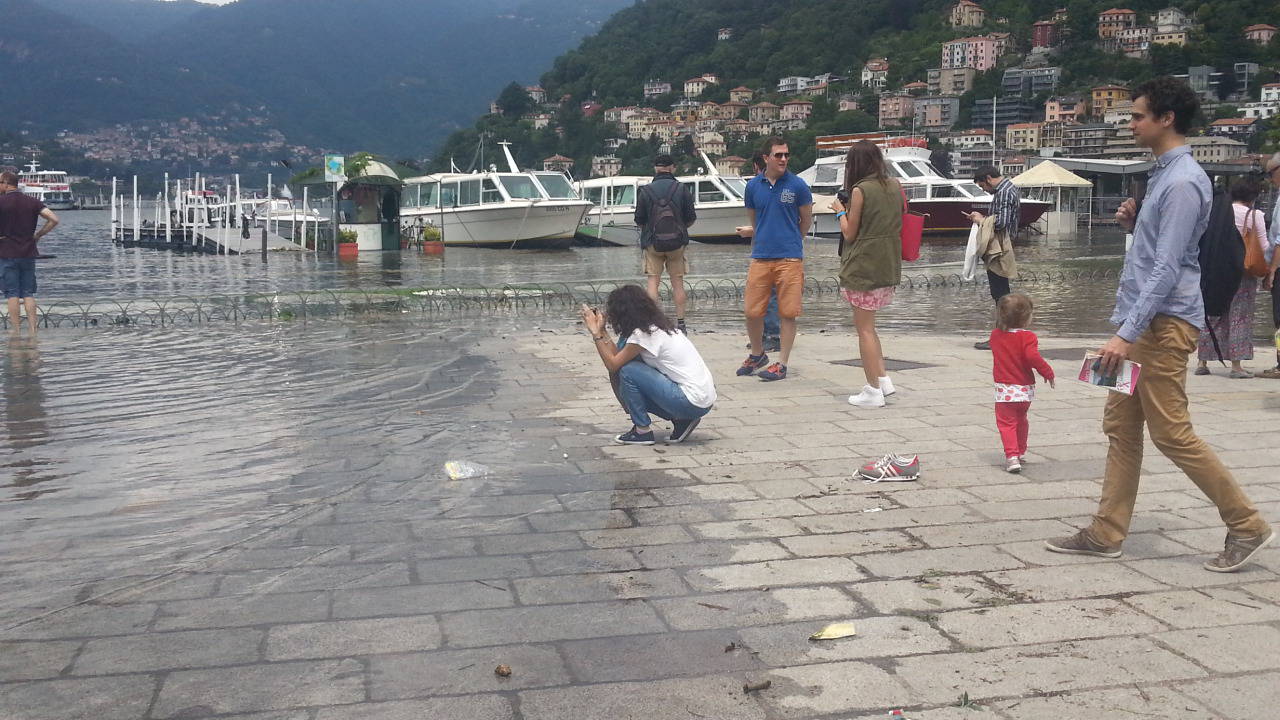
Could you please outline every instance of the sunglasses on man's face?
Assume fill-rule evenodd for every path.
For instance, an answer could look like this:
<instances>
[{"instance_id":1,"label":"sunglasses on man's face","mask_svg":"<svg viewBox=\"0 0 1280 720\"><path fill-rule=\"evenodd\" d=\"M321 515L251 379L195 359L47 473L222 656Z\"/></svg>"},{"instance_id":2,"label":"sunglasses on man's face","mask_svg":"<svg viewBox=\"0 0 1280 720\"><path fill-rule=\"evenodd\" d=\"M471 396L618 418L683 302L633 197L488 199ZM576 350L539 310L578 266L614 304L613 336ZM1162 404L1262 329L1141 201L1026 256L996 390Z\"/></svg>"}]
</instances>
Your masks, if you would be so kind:
<instances>
[{"instance_id":1,"label":"sunglasses on man's face","mask_svg":"<svg viewBox=\"0 0 1280 720\"><path fill-rule=\"evenodd\" d=\"M789 158L790 154L789 152L781 152L777 153L772 153L772 157L779 159L785 159Z\"/></svg>"}]
</instances>

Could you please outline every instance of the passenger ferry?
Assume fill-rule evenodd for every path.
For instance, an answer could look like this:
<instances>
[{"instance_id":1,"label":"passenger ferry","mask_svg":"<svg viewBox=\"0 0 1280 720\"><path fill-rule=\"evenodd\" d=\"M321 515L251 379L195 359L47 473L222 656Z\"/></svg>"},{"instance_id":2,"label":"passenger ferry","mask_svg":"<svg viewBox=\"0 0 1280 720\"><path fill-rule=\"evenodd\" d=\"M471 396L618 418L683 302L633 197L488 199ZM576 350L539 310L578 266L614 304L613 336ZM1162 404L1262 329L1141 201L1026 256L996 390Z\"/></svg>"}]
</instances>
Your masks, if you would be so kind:
<instances>
[{"instance_id":1,"label":"passenger ferry","mask_svg":"<svg viewBox=\"0 0 1280 720\"><path fill-rule=\"evenodd\" d=\"M924 139L890 136L883 133L869 133L864 135L821 137L817 139L820 156L812 167L797 174L810 185L814 195L815 233L823 235L836 235L839 231L829 205L844 183L845 152L851 143L865 139L874 142L882 148L891 177L899 180L908 197L911 211L925 214L925 232L967 232L972 225L966 215L974 210L985 213L992 197L970 179L948 179L931 164L930 153ZM1048 202L1023 198L1020 204L1020 223L1024 227L1037 221L1052 205Z\"/></svg>"},{"instance_id":2,"label":"passenger ferry","mask_svg":"<svg viewBox=\"0 0 1280 720\"><path fill-rule=\"evenodd\" d=\"M591 204L579 198L568 178L557 171L520 171L505 142L501 143L510 171L502 172L493 167L488 171L442 173L406 178L401 198L400 214L402 227L417 234L425 224L440 228L444 245L512 249L565 249L574 245L574 234Z\"/></svg>"},{"instance_id":3,"label":"passenger ferry","mask_svg":"<svg viewBox=\"0 0 1280 720\"><path fill-rule=\"evenodd\" d=\"M75 199L68 181L67 173L63 171L40 170L38 163L33 160L19 176L19 190L25 194L40 200L45 206L53 210L70 210L76 208Z\"/></svg>"},{"instance_id":4,"label":"passenger ferry","mask_svg":"<svg viewBox=\"0 0 1280 720\"><path fill-rule=\"evenodd\" d=\"M640 188L652 181L652 176L632 176L596 178L576 183L578 190L592 205L578 231L578 244L597 245L633 245L638 242L639 230L633 219L637 194ZM690 228L690 239L706 243L746 243L750 241L737 236L736 228L747 223L747 214L744 204L746 178L720 175L703 153L706 173L678 176L677 180L689 190L695 201L696 221Z\"/></svg>"}]
</instances>

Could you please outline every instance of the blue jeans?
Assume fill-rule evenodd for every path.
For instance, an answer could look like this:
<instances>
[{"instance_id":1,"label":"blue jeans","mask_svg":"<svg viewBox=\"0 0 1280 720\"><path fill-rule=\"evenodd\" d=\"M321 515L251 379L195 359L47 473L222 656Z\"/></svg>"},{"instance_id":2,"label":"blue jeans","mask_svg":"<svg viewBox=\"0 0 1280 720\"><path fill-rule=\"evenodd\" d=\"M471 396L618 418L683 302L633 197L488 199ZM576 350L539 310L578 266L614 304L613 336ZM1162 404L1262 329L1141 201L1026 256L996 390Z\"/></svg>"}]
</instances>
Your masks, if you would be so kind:
<instances>
[{"instance_id":1,"label":"blue jeans","mask_svg":"<svg viewBox=\"0 0 1280 720\"><path fill-rule=\"evenodd\" d=\"M37 287L35 269L35 258L2 258L0 262L0 286L6 298L20 298L35 297Z\"/></svg>"},{"instance_id":2,"label":"blue jeans","mask_svg":"<svg viewBox=\"0 0 1280 720\"><path fill-rule=\"evenodd\" d=\"M778 305L777 290L775 286L771 292L769 303L764 319L763 337L780 337L780 325Z\"/></svg>"},{"instance_id":3,"label":"blue jeans","mask_svg":"<svg viewBox=\"0 0 1280 720\"><path fill-rule=\"evenodd\" d=\"M644 427L651 425L650 413L669 421L694 419L704 415L711 409L698 407L689 402L679 385L638 358L622 366L619 372L618 393L635 426Z\"/></svg>"}]
</instances>

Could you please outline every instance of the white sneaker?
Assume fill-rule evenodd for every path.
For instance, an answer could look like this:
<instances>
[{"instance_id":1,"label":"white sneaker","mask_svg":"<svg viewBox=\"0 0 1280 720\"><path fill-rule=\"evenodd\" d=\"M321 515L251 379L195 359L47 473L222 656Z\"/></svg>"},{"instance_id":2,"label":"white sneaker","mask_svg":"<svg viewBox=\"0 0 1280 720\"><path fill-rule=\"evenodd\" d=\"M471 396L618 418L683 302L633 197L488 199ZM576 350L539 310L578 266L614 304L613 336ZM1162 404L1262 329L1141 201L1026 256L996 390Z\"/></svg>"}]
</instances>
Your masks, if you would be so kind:
<instances>
[{"instance_id":1,"label":"white sneaker","mask_svg":"<svg viewBox=\"0 0 1280 720\"><path fill-rule=\"evenodd\" d=\"M1007 458L1006 470L1008 473L1017 474L1021 472L1021 463L1019 457L1015 456Z\"/></svg>"},{"instance_id":2,"label":"white sneaker","mask_svg":"<svg viewBox=\"0 0 1280 720\"><path fill-rule=\"evenodd\" d=\"M867 408L880 408L885 406L885 394L879 389L865 384L862 390L858 395L848 397L848 401L852 406Z\"/></svg>"},{"instance_id":3,"label":"white sneaker","mask_svg":"<svg viewBox=\"0 0 1280 720\"><path fill-rule=\"evenodd\" d=\"M886 397L893 395L896 391L891 379L887 376L878 377L878 383L881 393Z\"/></svg>"}]
</instances>

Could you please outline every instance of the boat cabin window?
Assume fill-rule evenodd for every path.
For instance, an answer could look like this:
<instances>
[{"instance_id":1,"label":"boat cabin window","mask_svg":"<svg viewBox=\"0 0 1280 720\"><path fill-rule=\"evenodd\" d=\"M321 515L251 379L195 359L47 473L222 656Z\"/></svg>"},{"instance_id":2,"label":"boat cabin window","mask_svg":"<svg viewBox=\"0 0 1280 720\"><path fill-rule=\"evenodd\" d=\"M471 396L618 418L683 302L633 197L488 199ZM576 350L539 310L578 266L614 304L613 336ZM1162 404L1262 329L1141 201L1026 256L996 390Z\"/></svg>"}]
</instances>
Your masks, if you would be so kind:
<instances>
[{"instance_id":1,"label":"boat cabin window","mask_svg":"<svg viewBox=\"0 0 1280 720\"><path fill-rule=\"evenodd\" d=\"M406 184L402 190L401 203L401 208L410 208L419 206L420 186L412 184Z\"/></svg>"},{"instance_id":2,"label":"boat cabin window","mask_svg":"<svg viewBox=\"0 0 1280 720\"><path fill-rule=\"evenodd\" d=\"M456 207L459 203L459 192L458 183L455 182L442 185L440 193L440 207Z\"/></svg>"},{"instance_id":3,"label":"boat cabin window","mask_svg":"<svg viewBox=\"0 0 1280 720\"><path fill-rule=\"evenodd\" d=\"M531 177L524 175L501 175L500 180L508 195L513 199L541 199L542 195Z\"/></svg>"},{"instance_id":4,"label":"boat cabin window","mask_svg":"<svg viewBox=\"0 0 1280 720\"><path fill-rule=\"evenodd\" d=\"M436 207L437 205L439 184L434 182L422 184L420 188L419 207Z\"/></svg>"},{"instance_id":5,"label":"boat cabin window","mask_svg":"<svg viewBox=\"0 0 1280 720\"><path fill-rule=\"evenodd\" d=\"M577 199L577 196L568 180L562 175L558 173L535 173L538 181L545 190L548 196L553 199Z\"/></svg>"},{"instance_id":6,"label":"boat cabin window","mask_svg":"<svg viewBox=\"0 0 1280 720\"><path fill-rule=\"evenodd\" d=\"M481 201L481 180L463 180L459 185L458 205L478 205Z\"/></svg>"},{"instance_id":7,"label":"boat cabin window","mask_svg":"<svg viewBox=\"0 0 1280 720\"><path fill-rule=\"evenodd\" d=\"M601 205L604 188L598 187L590 187L584 189L584 198L597 206Z\"/></svg>"},{"instance_id":8,"label":"boat cabin window","mask_svg":"<svg viewBox=\"0 0 1280 720\"><path fill-rule=\"evenodd\" d=\"M723 202L729 199L723 190L716 185L713 181L707 180L697 182L698 191L696 197L697 202L703 203L716 202Z\"/></svg>"},{"instance_id":9,"label":"boat cabin window","mask_svg":"<svg viewBox=\"0 0 1280 720\"><path fill-rule=\"evenodd\" d=\"M829 164L820 164L815 166L814 185L842 185L843 176L843 165Z\"/></svg>"},{"instance_id":10,"label":"boat cabin window","mask_svg":"<svg viewBox=\"0 0 1280 720\"><path fill-rule=\"evenodd\" d=\"M904 191L906 192L908 199L921 199L927 197L928 189L926 186L914 185L916 186L904 187Z\"/></svg>"},{"instance_id":11,"label":"boat cabin window","mask_svg":"<svg viewBox=\"0 0 1280 720\"><path fill-rule=\"evenodd\" d=\"M892 164L906 177L913 178L924 176L924 172L912 162L901 162Z\"/></svg>"},{"instance_id":12,"label":"boat cabin window","mask_svg":"<svg viewBox=\"0 0 1280 720\"><path fill-rule=\"evenodd\" d=\"M634 205L636 201L636 191L637 189L635 185L620 185L611 188L611 196L609 202L610 205Z\"/></svg>"},{"instance_id":13,"label":"boat cabin window","mask_svg":"<svg viewBox=\"0 0 1280 720\"><path fill-rule=\"evenodd\" d=\"M727 185L731 192L739 199L745 198L746 181L740 178L722 178L723 182Z\"/></svg>"},{"instance_id":14,"label":"boat cabin window","mask_svg":"<svg viewBox=\"0 0 1280 720\"><path fill-rule=\"evenodd\" d=\"M931 186L931 197L937 198L963 197L954 186L950 185L939 184Z\"/></svg>"},{"instance_id":15,"label":"boat cabin window","mask_svg":"<svg viewBox=\"0 0 1280 720\"><path fill-rule=\"evenodd\" d=\"M482 182L482 202L486 204L503 202L503 197L495 182L490 178L485 178Z\"/></svg>"}]
</instances>

